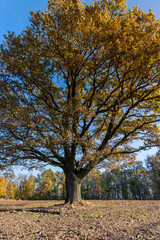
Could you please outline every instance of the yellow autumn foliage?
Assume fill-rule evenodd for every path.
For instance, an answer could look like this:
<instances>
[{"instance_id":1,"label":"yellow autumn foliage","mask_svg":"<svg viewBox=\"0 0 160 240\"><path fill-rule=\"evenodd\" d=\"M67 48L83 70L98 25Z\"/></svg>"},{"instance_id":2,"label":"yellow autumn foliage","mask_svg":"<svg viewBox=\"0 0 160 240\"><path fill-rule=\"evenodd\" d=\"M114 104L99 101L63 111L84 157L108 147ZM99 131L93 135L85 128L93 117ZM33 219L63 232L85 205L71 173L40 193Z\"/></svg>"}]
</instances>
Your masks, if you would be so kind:
<instances>
[{"instance_id":1,"label":"yellow autumn foliage","mask_svg":"<svg viewBox=\"0 0 160 240\"><path fill-rule=\"evenodd\" d=\"M0 161L4 166L17 163L26 166L39 166L43 163L59 167L64 171L67 183L72 182L71 187L76 182L80 184L86 175L99 164L106 166L123 163L125 155L132 155L127 158L130 163L134 163L134 156L136 152L160 145L159 129L160 113L160 22L150 10L147 14L136 6L132 9L128 9L125 0L113 0L95 1L90 5L79 0L49 0L47 9L43 12L39 11L31 12L30 25L17 36L13 33L9 32L0 48L1 85L0 94L0 109L1 113L0 128L3 132L0 138L0 153L2 157ZM73 190L68 190L71 195L67 200L71 202L76 195Z\"/></svg>"},{"instance_id":2,"label":"yellow autumn foliage","mask_svg":"<svg viewBox=\"0 0 160 240\"><path fill-rule=\"evenodd\" d=\"M3 197L5 198L7 195L7 179L3 177L0 177L0 198L4 198Z\"/></svg>"}]
</instances>

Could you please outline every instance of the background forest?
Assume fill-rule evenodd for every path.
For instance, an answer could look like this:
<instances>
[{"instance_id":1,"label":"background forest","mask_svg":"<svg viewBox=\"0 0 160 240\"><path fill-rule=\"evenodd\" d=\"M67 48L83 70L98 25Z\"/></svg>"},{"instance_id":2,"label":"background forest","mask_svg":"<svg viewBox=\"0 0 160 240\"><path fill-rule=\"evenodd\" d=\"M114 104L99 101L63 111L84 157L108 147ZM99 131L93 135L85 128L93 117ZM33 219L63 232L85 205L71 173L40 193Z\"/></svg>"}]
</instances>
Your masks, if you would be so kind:
<instances>
[{"instance_id":1,"label":"background forest","mask_svg":"<svg viewBox=\"0 0 160 240\"><path fill-rule=\"evenodd\" d=\"M111 170L107 170L102 172L96 169L93 169L90 174L88 174L82 184L82 199L103 199L101 200L109 199L136 199L140 200L144 199L160 199L160 150L154 155L148 156L145 162L145 168L142 162L137 163L129 167L119 168L117 167ZM4 175L0 177L0 197L7 199L28 199L32 200L47 199L65 199L66 194L65 185L65 177L63 172L57 171L55 173L50 169L44 171L36 177L32 176L26 177L28 176L23 175L16 177L13 175L8 176Z\"/></svg>"}]
</instances>

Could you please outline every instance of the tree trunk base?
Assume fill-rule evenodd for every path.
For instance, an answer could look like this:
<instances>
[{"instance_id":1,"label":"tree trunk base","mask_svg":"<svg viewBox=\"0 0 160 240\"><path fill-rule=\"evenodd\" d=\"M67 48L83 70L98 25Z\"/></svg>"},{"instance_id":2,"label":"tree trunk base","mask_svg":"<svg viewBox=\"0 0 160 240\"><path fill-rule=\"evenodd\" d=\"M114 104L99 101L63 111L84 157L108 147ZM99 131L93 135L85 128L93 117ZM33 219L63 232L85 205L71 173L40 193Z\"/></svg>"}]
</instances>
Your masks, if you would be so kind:
<instances>
[{"instance_id":1,"label":"tree trunk base","mask_svg":"<svg viewBox=\"0 0 160 240\"><path fill-rule=\"evenodd\" d=\"M85 207L92 206L92 204L85 200L82 200L82 199L78 201L66 202L68 203L65 202L64 206L79 207Z\"/></svg>"}]
</instances>

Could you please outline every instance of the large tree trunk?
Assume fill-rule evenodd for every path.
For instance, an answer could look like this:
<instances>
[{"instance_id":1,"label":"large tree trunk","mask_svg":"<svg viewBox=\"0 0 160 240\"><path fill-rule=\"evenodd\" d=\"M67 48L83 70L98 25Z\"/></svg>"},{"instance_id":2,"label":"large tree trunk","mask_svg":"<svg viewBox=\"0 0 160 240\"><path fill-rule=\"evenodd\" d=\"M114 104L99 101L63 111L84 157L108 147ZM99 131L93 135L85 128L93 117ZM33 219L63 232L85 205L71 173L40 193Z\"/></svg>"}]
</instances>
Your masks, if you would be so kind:
<instances>
[{"instance_id":1,"label":"large tree trunk","mask_svg":"<svg viewBox=\"0 0 160 240\"><path fill-rule=\"evenodd\" d=\"M78 178L77 177L73 172L68 171L65 173L66 177L66 198L65 203L74 203L72 202L77 201L81 200L81 188L82 180Z\"/></svg>"}]
</instances>

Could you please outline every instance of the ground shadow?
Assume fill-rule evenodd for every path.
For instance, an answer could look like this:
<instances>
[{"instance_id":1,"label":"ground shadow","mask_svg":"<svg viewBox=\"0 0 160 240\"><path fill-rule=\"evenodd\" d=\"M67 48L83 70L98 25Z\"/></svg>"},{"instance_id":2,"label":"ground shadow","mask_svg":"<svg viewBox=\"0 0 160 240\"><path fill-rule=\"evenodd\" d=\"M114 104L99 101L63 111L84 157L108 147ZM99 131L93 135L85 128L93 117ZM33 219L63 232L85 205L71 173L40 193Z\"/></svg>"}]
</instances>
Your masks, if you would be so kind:
<instances>
[{"instance_id":1,"label":"ground shadow","mask_svg":"<svg viewBox=\"0 0 160 240\"><path fill-rule=\"evenodd\" d=\"M58 211L49 211L45 208L44 208L40 207L42 208L32 209L28 209L24 210L27 212L38 213L49 214L56 215L60 215L60 212Z\"/></svg>"},{"instance_id":2,"label":"ground shadow","mask_svg":"<svg viewBox=\"0 0 160 240\"><path fill-rule=\"evenodd\" d=\"M17 212L35 213L49 214L56 215L60 215L60 212L58 211L50 211L45 208L41 207L34 209L26 209L18 208L6 209L2 209L1 207L0 212L16 213Z\"/></svg>"}]
</instances>

